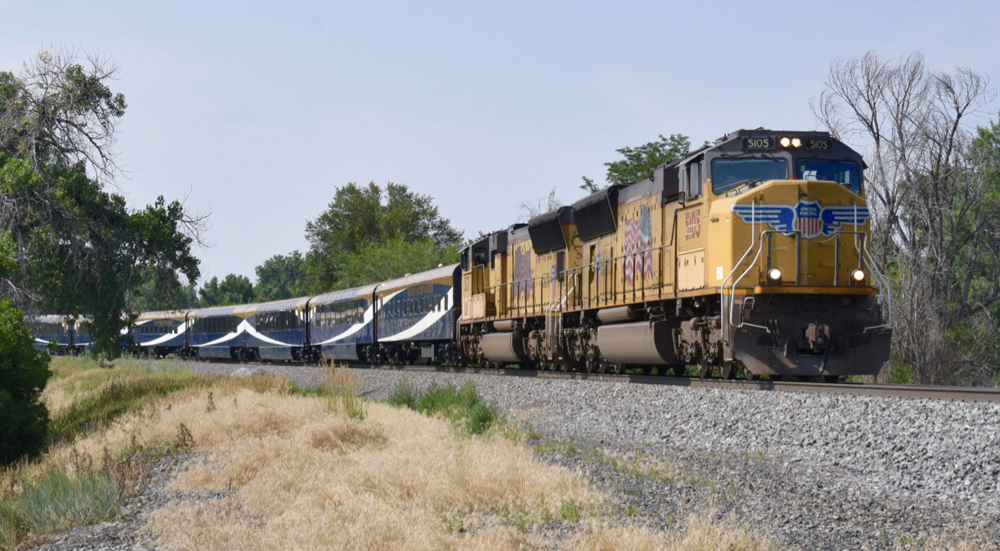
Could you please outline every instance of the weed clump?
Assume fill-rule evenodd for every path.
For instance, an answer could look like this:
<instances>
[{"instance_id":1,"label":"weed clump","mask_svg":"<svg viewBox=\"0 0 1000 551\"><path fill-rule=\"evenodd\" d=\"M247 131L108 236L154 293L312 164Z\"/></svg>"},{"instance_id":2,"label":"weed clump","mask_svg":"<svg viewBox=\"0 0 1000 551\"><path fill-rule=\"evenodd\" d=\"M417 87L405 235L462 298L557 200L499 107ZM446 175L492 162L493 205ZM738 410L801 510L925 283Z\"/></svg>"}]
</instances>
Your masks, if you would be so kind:
<instances>
[{"instance_id":1,"label":"weed clump","mask_svg":"<svg viewBox=\"0 0 1000 551\"><path fill-rule=\"evenodd\" d=\"M0 501L0 544L9 549L30 535L56 532L75 526L94 524L120 517L125 502L143 492L149 477L150 453L133 442L131 447L118 457L113 457L108 448L104 449L103 466L95 471L93 459L89 454L72 450L72 465L65 467L50 467L34 482L23 482L20 491L7 493Z\"/></svg>"},{"instance_id":2,"label":"weed clump","mask_svg":"<svg viewBox=\"0 0 1000 551\"><path fill-rule=\"evenodd\" d=\"M433 381L422 395L408 379L403 379L394 388L388 399L390 405L412 409L429 416L439 414L462 426L470 434L480 435L488 431L500 417L496 407L485 402L471 382L467 382L460 388L450 383L442 386Z\"/></svg>"},{"instance_id":3,"label":"weed clump","mask_svg":"<svg viewBox=\"0 0 1000 551\"><path fill-rule=\"evenodd\" d=\"M121 504L117 487L106 472L88 472L72 477L62 469L50 469L36 483L28 485L18 495L9 497L0 502L0 535L6 544L17 542L19 534L48 532L79 525L92 524L119 516Z\"/></svg>"},{"instance_id":4,"label":"weed clump","mask_svg":"<svg viewBox=\"0 0 1000 551\"><path fill-rule=\"evenodd\" d=\"M321 393L328 395L330 399L329 404L331 410L336 410L338 406L343 407L344 412L352 419L363 421L366 416L364 403L360 396L362 384L361 378L351 372L346 365L336 366L332 362L320 368L322 378Z\"/></svg>"},{"instance_id":5,"label":"weed clump","mask_svg":"<svg viewBox=\"0 0 1000 551\"><path fill-rule=\"evenodd\" d=\"M408 379L401 379L394 388L387 401L388 404L397 407L406 407L410 409L416 409L419 394L412 382Z\"/></svg>"}]
</instances>

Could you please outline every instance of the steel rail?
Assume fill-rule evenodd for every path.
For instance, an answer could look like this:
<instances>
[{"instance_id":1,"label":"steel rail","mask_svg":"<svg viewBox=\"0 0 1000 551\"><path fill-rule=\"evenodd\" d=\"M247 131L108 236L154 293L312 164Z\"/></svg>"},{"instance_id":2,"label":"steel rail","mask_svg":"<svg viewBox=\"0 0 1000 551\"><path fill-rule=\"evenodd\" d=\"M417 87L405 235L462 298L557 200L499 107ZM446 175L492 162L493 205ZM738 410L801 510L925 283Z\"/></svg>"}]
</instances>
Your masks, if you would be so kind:
<instances>
[{"instance_id":1,"label":"steel rail","mask_svg":"<svg viewBox=\"0 0 1000 551\"><path fill-rule=\"evenodd\" d=\"M586 380L655 385L679 386L697 388L716 388L734 390L747 390L882 397L1000 403L1000 388L976 387L958 387L882 384L807 382L774 380L756 381L713 379L701 379L694 377L661 376L549 371L471 367L372 365L363 365L367 368L421 372L454 373L466 373L513 377L528 377L544 379Z\"/></svg>"}]
</instances>

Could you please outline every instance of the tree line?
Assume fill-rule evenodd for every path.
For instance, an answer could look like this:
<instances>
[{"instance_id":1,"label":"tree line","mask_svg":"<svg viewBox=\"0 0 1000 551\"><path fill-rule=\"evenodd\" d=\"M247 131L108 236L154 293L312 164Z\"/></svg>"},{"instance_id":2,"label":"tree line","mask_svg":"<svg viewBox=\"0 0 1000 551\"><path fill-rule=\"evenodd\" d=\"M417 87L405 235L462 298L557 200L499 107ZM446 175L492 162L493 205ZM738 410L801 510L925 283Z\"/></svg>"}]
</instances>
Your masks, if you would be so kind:
<instances>
[{"instance_id":1,"label":"tree line","mask_svg":"<svg viewBox=\"0 0 1000 551\"><path fill-rule=\"evenodd\" d=\"M286 255L274 255L255 268L256 285L246 276L231 273L220 279L214 276L197 288L192 282L186 286L174 286L169 294L162 294L154 273L130 295L130 304L135 311L165 310L271 301L324 293L394 278L457 261L463 233L454 228L449 220L441 216L431 196L414 192L403 184L391 183L381 186L373 182L363 186L353 183L337 188L333 199L324 212L306 224L305 233L311 247L304 255L296 250Z\"/></svg>"}]
</instances>

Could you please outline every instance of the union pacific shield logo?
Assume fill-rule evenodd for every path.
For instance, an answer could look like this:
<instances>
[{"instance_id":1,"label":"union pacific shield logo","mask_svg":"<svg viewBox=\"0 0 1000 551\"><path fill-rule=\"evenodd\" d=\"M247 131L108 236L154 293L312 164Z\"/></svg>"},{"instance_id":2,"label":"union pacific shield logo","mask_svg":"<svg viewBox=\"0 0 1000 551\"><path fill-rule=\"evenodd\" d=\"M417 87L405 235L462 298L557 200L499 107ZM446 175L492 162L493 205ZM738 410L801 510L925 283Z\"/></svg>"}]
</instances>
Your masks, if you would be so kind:
<instances>
[{"instance_id":1,"label":"union pacific shield logo","mask_svg":"<svg viewBox=\"0 0 1000 551\"><path fill-rule=\"evenodd\" d=\"M822 222L820 218L821 207L817 201L800 201L795 208L796 215L793 221L792 229L801 232L802 236L807 239L811 239L820 235L822 228Z\"/></svg>"},{"instance_id":2,"label":"union pacific shield logo","mask_svg":"<svg viewBox=\"0 0 1000 551\"><path fill-rule=\"evenodd\" d=\"M869 220L871 214L866 206L832 206L824 207L814 200L800 200L796 205L777 204L758 204L732 205L732 211L748 224L766 224L786 235L798 232L807 240L820 236L829 236L835 234L844 226L860 226Z\"/></svg>"}]
</instances>

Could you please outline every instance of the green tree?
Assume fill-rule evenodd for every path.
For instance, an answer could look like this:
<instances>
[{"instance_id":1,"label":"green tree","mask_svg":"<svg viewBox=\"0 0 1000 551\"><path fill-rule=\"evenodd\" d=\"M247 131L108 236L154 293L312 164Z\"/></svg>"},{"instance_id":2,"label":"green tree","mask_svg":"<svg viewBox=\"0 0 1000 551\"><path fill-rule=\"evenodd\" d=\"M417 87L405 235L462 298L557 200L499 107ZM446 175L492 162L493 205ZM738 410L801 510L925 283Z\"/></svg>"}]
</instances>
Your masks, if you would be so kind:
<instances>
[{"instance_id":1,"label":"green tree","mask_svg":"<svg viewBox=\"0 0 1000 551\"><path fill-rule=\"evenodd\" d=\"M173 271L160 271L149 265L141 265L136 268L136 285L126 293L129 310L135 312L147 312L151 311L188 309L197 306L197 291L192 282L185 286Z\"/></svg>"},{"instance_id":2,"label":"green tree","mask_svg":"<svg viewBox=\"0 0 1000 551\"><path fill-rule=\"evenodd\" d=\"M659 134L659 140L651 142L635 147L625 147L615 150L625 158L619 160L603 163L607 167L606 180L609 185L624 185L648 179L656 167L662 164L671 162L687 155L690 150L690 142L689 138L680 134L673 134L668 137ZM595 184L593 179L583 176L583 184L579 187L592 194L601 188Z\"/></svg>"},{"instance_id":3,"label":"green tree","mask_svg":"<svg viewBox=\"0 0 1000 551\"><path fill-rule=\"evenodd\" d=\"M162 197L142 210L130 210L121 195L104 190L119 172L115 160L117 126L126 108L123 96L113 93L105 83L114 77L116 68L98 60L81 61L72 54L42 54L26 67L23 77L0 71L0 232L8 235L16 268L5 275L0 294L30 309L91 318L90 331L96 347L107 355L118 355L121 320L129 310L125 294L135 287L142 266L164 274L182 272L190 281L199 277L198 260L190 253L200 222L188 216L178 202L167 203Z\"/></svg>"},{"instance_id":4,"label":"green tree","mask_svg":"<svg viewBox=\"0 0 1000 551\"><path fill-rule=\"evenodd\" d=\"M288 255L276 255L255 268L257 283L254 289L256 300L262 302L298 297L307 294L305 259L297 249Z\"/></svg>"},{"instance_id":5,"label":"green tree","mask_svg":"<svg viewBox=\"0 0 1000 551\"><path fill-rule=\"evenodd\" d=\"M315 220L307 222L306 235L310 243L310 249L306 256L306 269L311 292L322 292L349 286L341 281L341 273L348 258L363 248L397 238L411 242L429 240L441 249L460 244L462 233L452 227L449 220L441 217L430 196L415 193L402 184L389 183L383 188L373 182L364 187L351 183L337 189L333 200L326 211Z\"/></svg>"},{"instance_id":6,"label":"green tree","mask_svg":"<svg viewBox=\"0 0 1000 551\"><path fill-rule=\"evenodd\" d=\"M862 151L868 165L865 175L867 201L872 214L872 252L879 267L889 276L892 291L893 357L900 371L911 371L918 382L933 384L992 384L998 362L996 316L1000 301L1000 250L995 246L1000 235L1000 203L997 184L997 125L972 131L968 117L995 97L988 78L965 68L947 72L929 70L919 52L895 63L881 59L874 51L861 57L837 60L831 67L824 92L815 108L817 116L834 134Z\"/></svg>"},{"instance_id":7,"label":"green tree","mask_svg":"<svg viewBox=\"0 0 1000 551\"><path fill-rule=\"evenodd\" d=\"M200 305L204 307L236 305L251 303L254 299L254 291L253 286L248 277L229 273L221 282L214 276L206 282L199 292L200 298Z\"/></svg>"},{"instance_id":8,"label":"green tree","mask_svg":"<svg viewBox=\"0 0 1000 551\"><path fill-rule=\"evenodd\" d=\"M339 281L345 287L353 287L379 281L384 281L427 270L443 265L452 264L458 261L458 245L441 246L429 239L410 241L397 236L385 242L369 245L344 259Z\"/></svg>"},{"instance_id":9,"label":"green tree","mask_svg":"<svg viewBox=\"0 0 1000 551\"><path fill-rule=\"evenodd\" d=\"M34 350L32 336L25 323L23 313L7 299L0 299L0 419L4 419L0 426L0 465L7 465L25 456L35 456L41 452L47 437L49 422L48 411L39 398L50 375L47 353Z\"/></svg>"}]
</instances>

